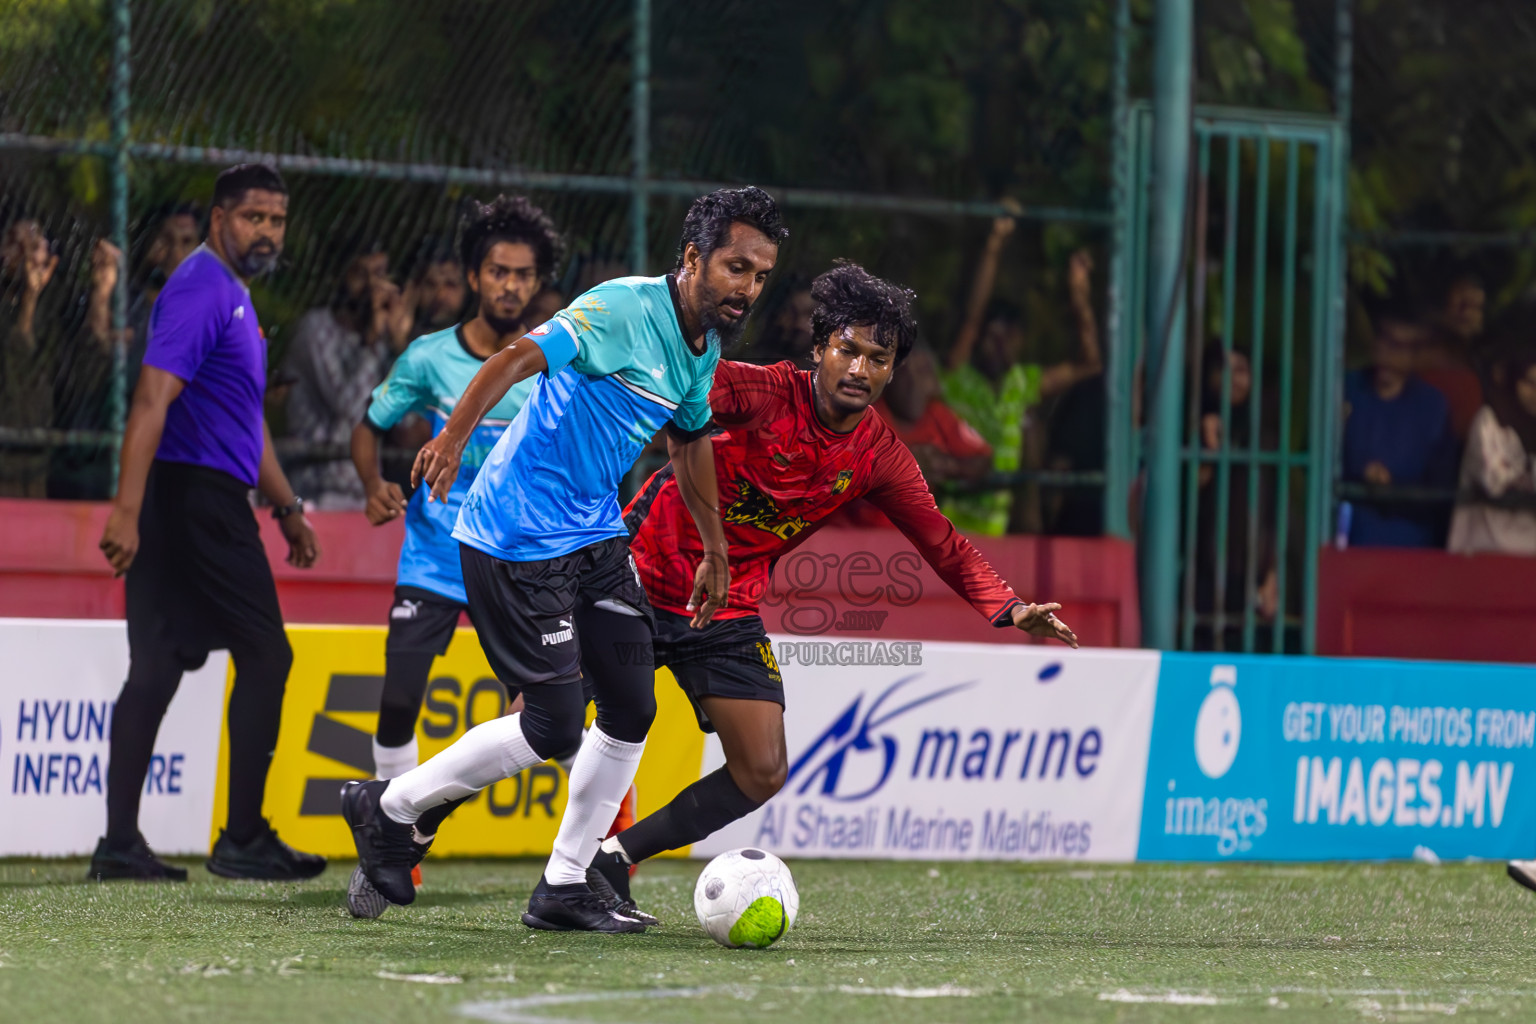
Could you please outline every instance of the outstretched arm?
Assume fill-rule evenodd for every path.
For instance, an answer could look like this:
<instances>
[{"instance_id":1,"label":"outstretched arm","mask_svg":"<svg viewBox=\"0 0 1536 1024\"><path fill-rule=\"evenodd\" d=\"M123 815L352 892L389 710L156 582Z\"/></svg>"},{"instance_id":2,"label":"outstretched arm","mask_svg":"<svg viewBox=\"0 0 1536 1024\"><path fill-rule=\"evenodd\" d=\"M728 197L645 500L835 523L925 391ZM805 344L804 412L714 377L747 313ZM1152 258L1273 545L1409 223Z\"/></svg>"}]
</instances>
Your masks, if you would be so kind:
<instances>
[{"instance_id":1,"label":"outstretched arm","mask_svg":"<svg viewBox=\"0 0 1536 1024\"><path fill-rule=\"evenodd\" d=\"M947 369L952 372L961 368L969 362L980 333L987 304L992 295L1000 256L1004 244L1016 227L1014 217L1008 216L995 219L977 268L967 305L965 319L947 358Z\"/></svg>"},{"instance_id":2,"label":"outstretched arm","mask_svg":"<svg viewBox=\"0 0 1536 1024\"><path fill-rule=\"evenodd\" d=\"M727 604L730 579L726 542L719 514L718 488L712 441L706 432L685 440L668 429L668 448L679 492L695 523L702 541L703 558L696 572L693 593L687 608L694 613L692 628L703 628L716 611Z\"/></svg>"},{"instance_id":3,"label":"outstretched arm","mask_svg":"<svg viewBox=\"0 0 1536 1024\"><path fill-rule=\"evenodd\" d=\"M1035 636L1057 639L1076 649L1078 645L1075 633L1054 614L1061 606L1055 603L1030 604L1017 597L980 554L938 509L913 458L903 450L887 457L887 477L865 496L901 530L945 583L997 627L1012 626Z\"/></svg>"},{"instance_id":4,"label":"outstretched arm","mask_svg":"<svg viewBox=\"0 0 1536 1024\"><path fill-rule=\"evenodd\" d=\"M477 424L514 385L548 368L545 352L534 339L525 335L510 346L487 359L458 402L442 431L421 449L412 468L413 485L426 484L429 488L427 500L444 501L457 474L463 449Z\"/></svg>"}]
</instances>

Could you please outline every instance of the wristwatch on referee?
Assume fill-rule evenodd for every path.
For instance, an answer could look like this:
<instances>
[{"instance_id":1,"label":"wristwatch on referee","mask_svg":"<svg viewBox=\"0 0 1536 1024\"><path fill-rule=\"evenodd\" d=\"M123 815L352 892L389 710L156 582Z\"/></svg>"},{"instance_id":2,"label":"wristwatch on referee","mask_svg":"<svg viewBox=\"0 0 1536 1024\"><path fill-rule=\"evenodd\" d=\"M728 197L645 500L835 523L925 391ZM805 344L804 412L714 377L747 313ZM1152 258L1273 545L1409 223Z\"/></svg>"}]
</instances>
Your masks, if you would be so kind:
<instances>
[{"instance_id":1,"label":"wristwatch on referee","mask_svg":"<svg viewBox=\"0 0 1536 1024\"><path fill-rule=\"evenodd\" d=\"M293 515L302 513L304 504L302 497L295 495L291 503L284 506L274 506L271 513L273 519L280 521Z\"/></svg>"}]
</instances>

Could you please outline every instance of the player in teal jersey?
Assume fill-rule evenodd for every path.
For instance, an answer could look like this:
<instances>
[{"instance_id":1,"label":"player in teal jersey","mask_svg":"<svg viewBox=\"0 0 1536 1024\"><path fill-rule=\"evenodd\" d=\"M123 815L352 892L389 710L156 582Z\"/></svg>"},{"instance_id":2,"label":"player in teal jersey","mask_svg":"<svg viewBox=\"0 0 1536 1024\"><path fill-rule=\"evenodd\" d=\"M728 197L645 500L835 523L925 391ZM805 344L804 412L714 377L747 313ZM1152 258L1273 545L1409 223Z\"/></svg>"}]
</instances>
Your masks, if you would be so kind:
<instances>
[{"instance_id":1,"label":"player in teal jersey","mask_svg":"<svg viewBox=\"0 0 1536 1024\"><path fill-rule=\"evenodd\" d=\"M465 497L453 535L458 539L469 607L488 658L501 681L523 693L524 711L479 725L434 758L393 780L348 784L342 800L366 878L392 903L412 902L409 870L430 838L425 816L580 743L553 853L522 920L532 928L618 932L643 931L642 920L616 913L587 885L587 866L634 775L655 710L651 609L631 557L617 497L618 482L654 434L664 425L680 491L704 543L689 607L700 629L724 602L729 588L724 535L719 517L708 398L721 346L738 336L775 263L785 231L772 198L758 188L716 191L695 201L687 214L675 272L659 278L624 278L604 283L485 363L441 432L424 447L412 472L438 501L448 498L473 427L512 386L537 374L535 390L490 453ZM584 674L597 706L596 722L582 740Z\"/></svg>"},{"instance_id":2,"label":"player in teal jersey","mask_svg":"<svg viewBox=\"0 0 1536 1024\"><path fill-rule=\"evenodd\" d=\"M373 752L377 779L391 779L418 765L415 727L433 659L447 652L466 600L457 542L451 535L461 504L481 464L534 388L532 377L510 388L473 430L464 448L461 472L443 501L427 502L425 489L418 490L407 504L400 486L382 479L378 440L409 412L427 417L434 436L442 431L461 395L486 361L537 325L526 320L533 298L552 277L565 248L550 219L524 197L499 196L489 205L476 204L460 228L460 249L470 288L477 296L477 314L465 323L419 338L406 349L375 393L363 421L353 430L352 456L368 497L366 516L374 526L405 516L406 532L399 562L395 600L389 614L385 676ZM359 870L349 884L348 905L355 917L378 917L387 904Z\"/></svg>"}]
</instances>

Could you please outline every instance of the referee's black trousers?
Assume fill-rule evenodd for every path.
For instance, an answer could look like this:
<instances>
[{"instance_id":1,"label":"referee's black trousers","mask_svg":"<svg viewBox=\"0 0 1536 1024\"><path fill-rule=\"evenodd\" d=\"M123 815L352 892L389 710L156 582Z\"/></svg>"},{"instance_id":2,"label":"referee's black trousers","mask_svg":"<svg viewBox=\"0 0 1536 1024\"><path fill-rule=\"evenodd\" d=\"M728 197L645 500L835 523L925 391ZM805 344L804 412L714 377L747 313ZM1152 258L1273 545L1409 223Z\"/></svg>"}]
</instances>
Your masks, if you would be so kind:
<instances>
[{"instance_id":1,"label":"referee's black trousers","mask_svg":"<svg viewBox=\"0 0 1536 1024\"><path fill-rule=\"evenodd\" d=\"M150 472L140 519L140 548L125 581L131 668L113 714L108 775L108 843L114 847L130 844L137 835L139 803L159 726L185 672L202 665L211 650L229 649L236 673L229 703L228 833L237 842L247 842L263 830L261 809L270 760L278 738L282 698L293 656L283 626L272 574L243 481L217 470L156 460Z\"/></svg>"}]
</instances>

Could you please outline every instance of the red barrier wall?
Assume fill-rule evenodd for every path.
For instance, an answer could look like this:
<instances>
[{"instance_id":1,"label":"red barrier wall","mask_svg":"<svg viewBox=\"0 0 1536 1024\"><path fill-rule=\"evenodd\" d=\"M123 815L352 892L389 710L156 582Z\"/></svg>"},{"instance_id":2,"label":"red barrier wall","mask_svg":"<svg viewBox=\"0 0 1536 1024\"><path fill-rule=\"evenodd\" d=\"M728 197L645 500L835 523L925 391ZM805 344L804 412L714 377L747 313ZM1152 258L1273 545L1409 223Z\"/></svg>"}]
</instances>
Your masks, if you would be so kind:
<instances>
[{"instance_id":1,"label":"red barrier wall","mask_svg":"<svg viewBox=\"0 0 1536 1024\"><path fill-rule=\"evenodd\" d=\"M812 635L1018 642L1018 633L993 628L944 586L896 531L825 529L780 563L764 616L770 630ZM103 504L0 499L0 616L67 618L114 618L123 616L123 583L114 579L96 546L109 508ZM1086 645L1134 647L1139 638L1133 551L1129 543L1099 539L1010 537L984 538L977 542L999 573L1026 598L1061 601L1064 615ZM258 519L274 565L284 616L290 623L385 624L404 524L370 527L359 513L313 513L311 517L320 539L321 557L315 568L301 571L281 563L287 549L275 522L264 516ZM892 576L899 576L901 585L892 589Z\"/></svg>"},{"instance_id":2,"label":"red barrier wall","mask_svg":"<svg viewBox=\"0 0 1536 1024\"><path fill-rule=\"evenodd\" d=\"M1536 558L1493 555L1459 556L1438 550L1358 548L1342 551L1327 549L1321 554L1318 638L1319 654L1528 663L1536 663Z\"/></svg>"}]
</instances>

